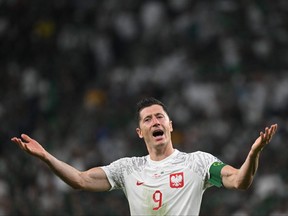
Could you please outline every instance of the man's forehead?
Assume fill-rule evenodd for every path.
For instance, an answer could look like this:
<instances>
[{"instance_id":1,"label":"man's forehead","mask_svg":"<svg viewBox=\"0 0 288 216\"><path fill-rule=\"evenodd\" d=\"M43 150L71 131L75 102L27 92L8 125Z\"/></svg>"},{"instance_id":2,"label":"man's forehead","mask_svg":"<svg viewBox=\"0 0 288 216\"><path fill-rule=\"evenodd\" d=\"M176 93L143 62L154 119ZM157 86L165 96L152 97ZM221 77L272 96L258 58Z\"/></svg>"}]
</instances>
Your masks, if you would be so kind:
<instances>
[{"instance_id":1,"label":"man's forehead","mask_svg":"<svg viewBox=\"0 0 288 216\"><path fill-rule=\"evenodd\" d=\"M143 117L151 115L154 115L159 113L167 115L162 106L155 104L156 105L152 105L148 107L143 108L140 113L140 116Z\"/></svg>"}]
</instances>

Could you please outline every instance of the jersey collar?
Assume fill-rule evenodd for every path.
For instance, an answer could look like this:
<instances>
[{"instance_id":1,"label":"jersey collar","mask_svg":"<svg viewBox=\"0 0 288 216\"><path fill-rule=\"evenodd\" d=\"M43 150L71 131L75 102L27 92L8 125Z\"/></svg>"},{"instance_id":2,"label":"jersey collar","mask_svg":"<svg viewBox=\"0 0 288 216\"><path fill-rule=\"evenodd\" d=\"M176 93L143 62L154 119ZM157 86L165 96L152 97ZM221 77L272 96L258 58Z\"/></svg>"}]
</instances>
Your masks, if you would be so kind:
<instances>
[{"instance_id":1,"label":"jersey collar","mask_svg":"<svg viewBox=\"0 0 288 216\"><path fill-rule=\"evenodd\" d=\"M150 158L150 155L145 156L147 157L148 164L149 163L154 165L158 165L163 164L176 156L179 152L177 149L174 149L173 153L164 159L159 161L155 161Z\"/></svg>"}]
</instances>

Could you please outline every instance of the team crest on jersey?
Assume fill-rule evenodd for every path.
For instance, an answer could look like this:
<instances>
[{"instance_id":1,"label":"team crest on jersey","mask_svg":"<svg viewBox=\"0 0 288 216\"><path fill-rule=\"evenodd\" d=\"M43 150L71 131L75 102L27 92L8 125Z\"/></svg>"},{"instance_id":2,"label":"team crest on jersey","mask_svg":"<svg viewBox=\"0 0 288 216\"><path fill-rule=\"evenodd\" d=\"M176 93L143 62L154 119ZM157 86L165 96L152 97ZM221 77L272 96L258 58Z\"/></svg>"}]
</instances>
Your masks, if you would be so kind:
<instances>
[{"instance_id":1,"label":"team crest on jersey","mask_svg":"<svg viewBox=\"0 0 288 216\"><path fill-rule=\"evenodd\" d=\"M170 187L173 188L182 188L184 185L184 176L183 172L179 172L181 173L176 173L170 174Z\"/></svg>"}]
</instances>

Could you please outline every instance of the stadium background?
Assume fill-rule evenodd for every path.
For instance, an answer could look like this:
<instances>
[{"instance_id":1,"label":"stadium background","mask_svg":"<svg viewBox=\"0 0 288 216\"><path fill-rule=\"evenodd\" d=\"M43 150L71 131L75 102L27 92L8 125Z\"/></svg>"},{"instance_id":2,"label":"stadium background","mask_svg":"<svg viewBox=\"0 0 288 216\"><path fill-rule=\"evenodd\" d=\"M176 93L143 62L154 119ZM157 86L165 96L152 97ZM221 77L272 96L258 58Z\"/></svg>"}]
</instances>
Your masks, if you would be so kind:
<instances>
[{"instance_id":1,"label":"stadium background","mask_svg":"<svg viewBox=\"0 0 288 216\"><path fill-rule=\"evenodd\" d=\"M288 2L284 0L240 1L217 0L213 1L184 0L151 1L129 0L50 0L1 0L0 5L0 187L0 215L128 215L128 204L122 192L90 193L72 190L51 173L43 163L25 154L16 146L10 142L10 138L25 132L38 140L49 151L60 159L81 169L107 164L123 156L146 155L145 144L136 137L134 113L135 104L142 96L154 96L164 101L169 106L174 125L173 141L176 148L185 151L201 150L213 153L225 162L235 166L240 166L259 132L267 125L276 122L280 126L277 135L261 156L260 167L252 187L246 192L237 192L223 189L211 188L205 192L200 215L287 215L288 151L287 145L288 77L287 71L288 55Z\"/></svg>"}]
</instances>

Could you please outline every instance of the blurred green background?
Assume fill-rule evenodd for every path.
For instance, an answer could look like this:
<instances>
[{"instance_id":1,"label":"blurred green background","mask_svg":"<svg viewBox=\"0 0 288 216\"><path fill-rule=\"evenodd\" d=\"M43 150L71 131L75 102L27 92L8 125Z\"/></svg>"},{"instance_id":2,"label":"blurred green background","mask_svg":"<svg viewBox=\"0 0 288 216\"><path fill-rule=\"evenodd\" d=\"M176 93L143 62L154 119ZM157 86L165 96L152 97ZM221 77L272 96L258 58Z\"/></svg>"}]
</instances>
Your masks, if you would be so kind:
<instances>
[{"instance_id":1,"label":"blurred green background","mask_svg":"<svg viewBox=\"0 0 288 216\"><path fill-rule=\"evenodd\" d=\"M278 123L278 132L272 142L262 153L259 169L253 184L248 191L243 192L212 188L205 192L200 215L288 215L288 202L287 193L288 173L287 122L288 104L288 2L284 0L267 1L203 0L172 0L162 1L118 0L1 0L0 5L0 215L129 215L128 203L122 192L95 193L72 190L62 182L41 162L24 153L16 146L10 142L10 138L25 133L36 139L49 151L60 159L82 170L107 164L123 156L141 156L147 154L145 144L136 137L135 103L144 96L154 96L168 105L174 125L173 142L177 149L189 152L200 150L212 153L223 161L236 167L241 166L253 142L265 127L273 123Z\"/></svg>"}]
</instances>

